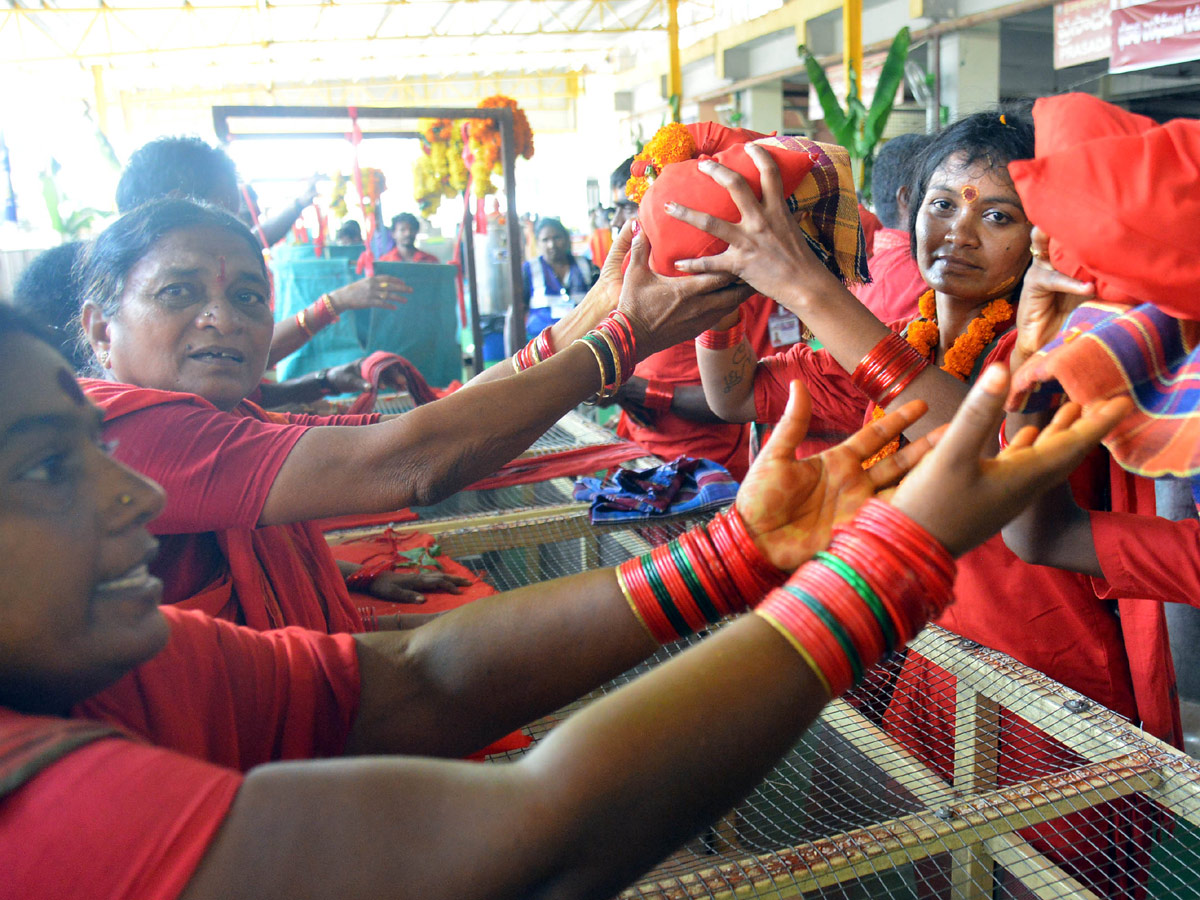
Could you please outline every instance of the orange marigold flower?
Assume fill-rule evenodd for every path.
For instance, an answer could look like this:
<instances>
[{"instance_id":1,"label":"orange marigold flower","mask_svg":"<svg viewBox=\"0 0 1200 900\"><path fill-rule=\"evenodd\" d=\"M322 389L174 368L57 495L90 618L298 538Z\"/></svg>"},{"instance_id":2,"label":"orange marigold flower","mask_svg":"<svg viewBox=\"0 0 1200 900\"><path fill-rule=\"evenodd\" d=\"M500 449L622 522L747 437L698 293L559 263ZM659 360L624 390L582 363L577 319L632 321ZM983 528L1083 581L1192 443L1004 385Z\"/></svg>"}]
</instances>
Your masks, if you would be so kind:
<instances>
[{"instance_id":1,"label":"orange marigold flower","mask_svg":"<svg viewBox=\"0 0 1200 900\"><path fill-rule=\"evenodd\" d=\"M646 145L643 152L647 158L653 161L656 169L660 171L668 164L695 158L698 154L698 148L690 133L684 125L673 122L661 127Z\"/></svg>"}]
</instances>

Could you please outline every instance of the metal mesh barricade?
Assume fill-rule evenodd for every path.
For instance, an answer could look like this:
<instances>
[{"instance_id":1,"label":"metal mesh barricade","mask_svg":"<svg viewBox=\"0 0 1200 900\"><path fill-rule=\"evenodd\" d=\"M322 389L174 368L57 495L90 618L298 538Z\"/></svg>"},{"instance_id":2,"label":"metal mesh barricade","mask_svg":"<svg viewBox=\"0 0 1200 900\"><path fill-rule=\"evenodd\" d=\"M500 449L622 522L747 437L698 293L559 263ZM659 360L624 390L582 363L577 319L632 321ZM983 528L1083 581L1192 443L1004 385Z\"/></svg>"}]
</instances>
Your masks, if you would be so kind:
<instances>
[{"instance_id":1,"label":"metal mesh barricade","mask_svg":"<svg viewBox=\"0 0 1200 900\"><path fill-rule=\"evenodd\" d=\"M830 704L803 739L750 796L711 829L668 858L621 897L661 900L721 897L932 898L1200 898L1200 765L1070 690L1009 658L931 626L906 650L892 656L851 694ZM620 561L691 528L696 518L594 528L584 510L441 531L437 537L445 552L488 577L501 591ZM601 696L684 648L683 641L595 693ZM535 741L589 698L529 726Z\"/></svg>"}]
</instances>

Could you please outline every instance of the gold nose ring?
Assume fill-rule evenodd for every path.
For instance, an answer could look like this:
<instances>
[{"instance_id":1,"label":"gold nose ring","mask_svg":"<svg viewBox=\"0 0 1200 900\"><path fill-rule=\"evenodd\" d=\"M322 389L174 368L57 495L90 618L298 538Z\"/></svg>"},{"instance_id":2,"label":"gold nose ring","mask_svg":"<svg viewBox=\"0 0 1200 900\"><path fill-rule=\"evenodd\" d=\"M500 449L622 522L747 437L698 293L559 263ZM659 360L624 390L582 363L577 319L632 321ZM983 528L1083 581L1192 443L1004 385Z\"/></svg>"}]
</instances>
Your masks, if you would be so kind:
<instances>
[{"instance_id":1,"label":"gold nose ring","mask_svg":"<svg viewBox=\"0 0 1200 900\"><path fill-rule=\"evenodd\" d=\"M118 503L122 506L127 506L133 503L133 498L131 494L127 493L123 493L118 496Z\"/></svg>"}]
</instances>

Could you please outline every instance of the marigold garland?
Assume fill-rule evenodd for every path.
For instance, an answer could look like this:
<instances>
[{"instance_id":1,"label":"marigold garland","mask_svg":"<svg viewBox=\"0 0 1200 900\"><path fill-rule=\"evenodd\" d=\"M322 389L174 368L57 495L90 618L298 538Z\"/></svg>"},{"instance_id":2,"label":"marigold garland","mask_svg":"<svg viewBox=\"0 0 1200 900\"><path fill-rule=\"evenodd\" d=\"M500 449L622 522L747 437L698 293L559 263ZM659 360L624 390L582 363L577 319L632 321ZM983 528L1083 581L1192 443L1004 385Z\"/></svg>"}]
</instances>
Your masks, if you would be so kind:
<instances>
[{"instance_id":1,"label":"marigold garland","mask_svg":"<svg viewBox=\"0 0 1200 900\"><path fill-rule=\"evenodd\" d=\"M629 200L636 203L641 202L649 186L666 165L696 158L699 154L699 150L691 134L683 124L672 122L659 129L651 139L635 157L631 167L631 175L626 185L626 194Z\"/></svg>"},{"instance_id":2,"label":"marigold garland","mask_svg":"<svg viewBox=\"0 0 1200 900\"><path fill-rule=\"evenodd\" d=\"M474 194L481 198L496 191L490 176L502 173L500 154L500 131L497 123L489 119L473 119L468 126L468 144L471 160L470 171ZM513 111L514 155L530 160L534 153L533 135L526 116L515 100L501 94L485 99L479 103L478 108L485 109L508 107Z\"/></svg>"},{"instance_id":3,"label":"marigold garland","mask_svg":"<svg viewBox=\"0 0 1200 900\"><path fill-rule=\"evenodd\" d=\"M419 124L422 141L423 154L414 166L414 194L422 216L429 218L438 208L442 199L456 196L466 189L468 174L467 165L463 159L464 149L462 131L452 119L423 119Z\"/></svg>"},{"instance_id":4,"label":"marigold garland","mask_svg":"<svg viewBox=\"0 0 1200 900\"><path fill-rule=\"evenodd\" d=\"M961 381L966 381L973 370L980 354L993 340L997 326L1011 319L1013 315L1013 307L1007 299L999 298L989 303L957 338L946 352L941 368ZM935 290L929 289L919 298L918 307L920 317L909 324L905 336L908 343L924 358L932 361L940 339L937 317ZM901 440L895 438L862 464L865 469L898 451ZM877 421L887 413L882 407L876 406L872 418Z\"/></svg>"}]
</instances>

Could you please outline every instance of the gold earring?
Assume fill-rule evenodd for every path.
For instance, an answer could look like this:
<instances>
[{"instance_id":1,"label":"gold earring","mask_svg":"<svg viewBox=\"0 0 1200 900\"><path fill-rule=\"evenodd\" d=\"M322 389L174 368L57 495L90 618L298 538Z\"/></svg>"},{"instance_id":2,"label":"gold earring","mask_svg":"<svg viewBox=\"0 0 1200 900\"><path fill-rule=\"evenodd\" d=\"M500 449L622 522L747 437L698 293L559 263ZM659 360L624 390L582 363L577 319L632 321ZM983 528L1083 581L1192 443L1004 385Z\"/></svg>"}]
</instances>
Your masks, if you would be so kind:
<instances>
[{"instance_id":1,"label":"gold earring","mask_svg":"<svg viewBox=\"0 0 1200 900\"><path fill-rule=\"evenodd\" d=\"M97 351L97 358L100 365L105 368L108 368L110 357L109 351L105 350Z\"/></svg>"}]
</instances>

